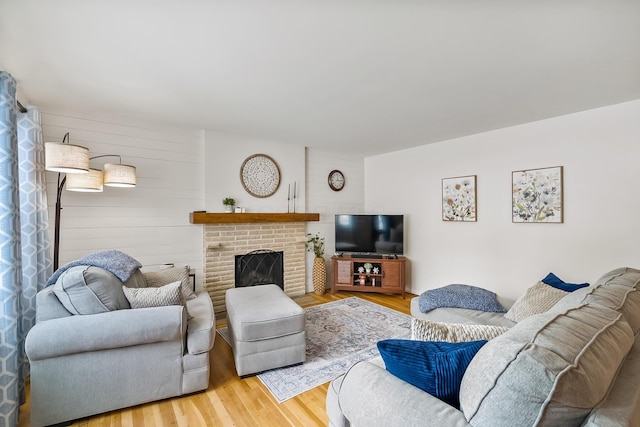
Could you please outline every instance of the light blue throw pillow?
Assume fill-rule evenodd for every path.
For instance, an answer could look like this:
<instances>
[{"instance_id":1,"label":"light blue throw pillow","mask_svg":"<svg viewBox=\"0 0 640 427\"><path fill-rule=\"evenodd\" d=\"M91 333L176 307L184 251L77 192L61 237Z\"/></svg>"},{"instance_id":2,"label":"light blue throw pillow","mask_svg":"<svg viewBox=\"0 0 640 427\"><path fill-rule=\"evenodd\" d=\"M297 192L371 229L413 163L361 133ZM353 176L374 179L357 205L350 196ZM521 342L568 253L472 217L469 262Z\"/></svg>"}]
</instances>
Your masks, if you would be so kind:
<instances>
[{"instance_id":1,"label":"light blue throw pillow","mask_svg":"<svg viewBox=\"0 0 640 427\"><path fill-rule=\"evenodd\" d=\"M469 285L457 284L454 284L423 292L419 297L419 308L421 312L425 313L434 309L443 307L462 308L490 312L504 313L506 310L498 301L495 293L482 288Z\"/></svg>"},{"instance_id":2,"label":"light blue throw pillow","mask_svg":"<svg viewBox=\"0 0 640 427\"><path fill-rule=\"evenodd\" d=\"M397 377L417 387L447 403L455 407L459 407L459 395L461 382L468 365L481 347L487 342L486 340L456 343L391 339L378 342L377 346L388 371Z\"/></svg>"}]
</instances>

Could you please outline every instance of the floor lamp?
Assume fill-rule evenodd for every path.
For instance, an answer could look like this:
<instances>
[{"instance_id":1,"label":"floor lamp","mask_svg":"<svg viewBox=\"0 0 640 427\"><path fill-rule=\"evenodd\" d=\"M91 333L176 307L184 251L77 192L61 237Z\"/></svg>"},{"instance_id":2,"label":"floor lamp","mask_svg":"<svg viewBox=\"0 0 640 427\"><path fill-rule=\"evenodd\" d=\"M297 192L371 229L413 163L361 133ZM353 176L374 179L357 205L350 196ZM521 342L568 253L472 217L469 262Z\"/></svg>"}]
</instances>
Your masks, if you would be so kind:
<instances>
[{"instance_id":1,"label":"floor lamp","mask_svg":"<svg viewBox=\"0 0 640 427\"><path fill-rule=\"evenodd\" d=\"M89 151L86 147L70 144L68 131L63 138L62 143L45 142L45 169L51 171L58 172L55 214L53 267L54 271L58 269L59 265L60 224L62 207L61 202L62 191L66 183L68 191L87 192L103 192L103 185L128 188L136 186L136 167L122 164L120 155L107 154L89 157ZM120 163L104 163L104 170L89 167L89 161L106 157L118 157Z\"/></svg>"}]
</instances>

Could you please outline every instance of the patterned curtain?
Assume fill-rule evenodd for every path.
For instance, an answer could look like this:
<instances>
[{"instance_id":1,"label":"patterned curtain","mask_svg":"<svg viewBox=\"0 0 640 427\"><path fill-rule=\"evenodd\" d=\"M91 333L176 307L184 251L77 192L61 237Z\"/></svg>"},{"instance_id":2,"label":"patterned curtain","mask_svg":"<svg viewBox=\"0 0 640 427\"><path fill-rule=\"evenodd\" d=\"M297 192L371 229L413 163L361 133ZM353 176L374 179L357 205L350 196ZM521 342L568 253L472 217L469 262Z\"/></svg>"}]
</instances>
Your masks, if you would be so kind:
<instances>
[{"instance_id":1,"label":"patterned curtain","mask_svg":"<svg viewBox=\"0 0 640 427\"><path fill-rule=\"evenodd\" d=\"M0 70L0 277L2 281L0 285L0 324L1 344L0 351L1 372L0 391L3 396L0 412L0 426L17 426L20 405L25 399L25 379L29 373L29 365L24 349L24 339L35 322L35 298L37 291L41 289L52 271L48 225L44 156L39 113L35 108L29 108L25 114L18 112L15 95L16 89L15 80L7 73Z\"/></svg>"}]
</instances>

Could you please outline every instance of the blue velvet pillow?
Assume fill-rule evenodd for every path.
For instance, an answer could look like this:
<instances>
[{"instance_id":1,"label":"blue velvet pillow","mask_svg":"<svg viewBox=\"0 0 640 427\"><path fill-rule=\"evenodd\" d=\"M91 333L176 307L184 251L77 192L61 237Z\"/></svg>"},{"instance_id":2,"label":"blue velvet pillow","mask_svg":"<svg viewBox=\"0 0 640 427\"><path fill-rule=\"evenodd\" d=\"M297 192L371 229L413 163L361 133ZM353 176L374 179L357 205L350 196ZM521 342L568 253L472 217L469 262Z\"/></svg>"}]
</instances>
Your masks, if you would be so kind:
<instances>
[{"instance_id":1,"label":"blue velvet pillow","mask_svg":"<svg viewBox=\"0 0 640 427\"><path fill-rule=\"evenodd\" d=\"M548 285L567 292L572 292L578 289L589 286L589 283L575 284L565 282L558 277L554 273L550 273L541 281Z\"/></svg>"},{"instance_id":2,"label":"blue velvet pillow","mask_svg":"<svg viewBox=\"0 0 640 427\"><path fill-rule=\"evenodd\" d=\"M447 403L455 407L459 407L459 394L461 382L468 365L481 347L487 342L486 340L456 343L391 339L378 342L377 346L388 371L397 377L417 387Z\"/></svg>"},{"instance_id":3,"label":"blue velvet pillow","mask_svg":"<svg viewBox=\"0 0 640 427\"><path fill-rule=\"evenodd\" d=\"M425 313L431 310L442 307L462 308L490 312L495 312L502 313L506 312L505 308L498 302L495 293L482 288L468 285L458 284L454 284L423 292L419 297L419 307L420 311Z\"/></svg>"}]
</instances>

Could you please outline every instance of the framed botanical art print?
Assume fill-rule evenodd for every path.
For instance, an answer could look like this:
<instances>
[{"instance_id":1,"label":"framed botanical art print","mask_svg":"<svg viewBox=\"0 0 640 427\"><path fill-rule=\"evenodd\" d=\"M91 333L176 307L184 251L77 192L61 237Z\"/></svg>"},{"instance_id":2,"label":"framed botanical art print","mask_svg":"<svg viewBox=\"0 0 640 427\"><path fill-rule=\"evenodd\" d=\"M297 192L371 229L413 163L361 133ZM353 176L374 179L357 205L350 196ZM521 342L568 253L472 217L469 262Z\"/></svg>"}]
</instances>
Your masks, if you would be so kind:
<instances>
[{"instance_id":1,"label":"framed botanical art print","mask_svg":"<svg viewBox=\"0 0 640 427\"><path fill-rule=\"evenodd\" d=\"M448 178L442 178L442 221L449 221L476 222L476 175Z\"/></svg>"},{"instance_id":2,"label":"framed botanical art print","mask_svg":"<svg viewBox=\"0 0 640 427\"><path fill-rule=\"evenodd\" d=\"M517 223L563 223L563 166L517 171L512 172L512 222Z\"/></svg>"}]
</instances>

